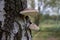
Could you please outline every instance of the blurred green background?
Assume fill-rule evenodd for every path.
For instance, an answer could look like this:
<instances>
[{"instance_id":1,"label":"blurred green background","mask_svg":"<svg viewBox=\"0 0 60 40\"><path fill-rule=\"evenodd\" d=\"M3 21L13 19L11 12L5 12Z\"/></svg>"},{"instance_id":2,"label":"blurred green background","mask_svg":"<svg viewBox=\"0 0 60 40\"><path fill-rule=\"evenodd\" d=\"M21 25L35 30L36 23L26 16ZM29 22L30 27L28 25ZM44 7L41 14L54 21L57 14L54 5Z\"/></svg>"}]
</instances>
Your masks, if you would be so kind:
<instances>
[{"instance_id":1,"label":"blurred green background","mask_svg":"<svg viewBox=\"0 0 60 40\"><path fill-rule=\"evenodd\" d=\"M36 40L60 40L60 15L58 16L58 20L56 15L49 16L49 14L44 14L46 15L40 14L35 17L30 17L32 22L38 25L40 29L40 31L33 31L32 29L32 36L33 38L31 39Z\"/></svg>"},{"instance_id":2,"label":"blurred green background","mask_svg":"<svg viewBox=\"0 0 60 40\"><path fill-rule=\"evenodd\" d=\"M38 4L39 2L38 6L39 12L37 16L35 17L30 17L32 21L33 22L39 26L40 27L40 31L32 31L32 36L33 34L32 38L33 36L33 40L60 40L60 0L38 0ZM33 3L32 5L34 5ZM31 1L32 1L33 0L31 0Z\"/></svg>"}]
</instances>

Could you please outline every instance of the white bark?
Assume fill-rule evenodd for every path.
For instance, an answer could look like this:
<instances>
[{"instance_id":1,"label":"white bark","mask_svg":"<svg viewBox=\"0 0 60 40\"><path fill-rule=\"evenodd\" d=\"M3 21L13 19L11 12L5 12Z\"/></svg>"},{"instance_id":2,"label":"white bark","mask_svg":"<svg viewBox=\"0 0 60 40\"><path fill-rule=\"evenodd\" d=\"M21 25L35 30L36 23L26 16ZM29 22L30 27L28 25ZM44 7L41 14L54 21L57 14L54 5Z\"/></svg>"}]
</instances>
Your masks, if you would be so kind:
<instances>
[{"instance_id":1,"label":"white bark","mask_svg":"<svg viewBox=\"0 0 60 40\"><path fill-rule=\"evenodd\" d=\"M35 8L35 10L39 11L38 10L38 0L34 0Z\"/></svg>"},{"instance_id":2,"label":"white bark","mask_svg":"<svg viewBox=\"0 0 60 40\"><path fill-rule=\"evenodd\" d=\"M32 3L31 0L27 0L27 8L32 8L31 3Z\"/></svg>"}]
</instances>

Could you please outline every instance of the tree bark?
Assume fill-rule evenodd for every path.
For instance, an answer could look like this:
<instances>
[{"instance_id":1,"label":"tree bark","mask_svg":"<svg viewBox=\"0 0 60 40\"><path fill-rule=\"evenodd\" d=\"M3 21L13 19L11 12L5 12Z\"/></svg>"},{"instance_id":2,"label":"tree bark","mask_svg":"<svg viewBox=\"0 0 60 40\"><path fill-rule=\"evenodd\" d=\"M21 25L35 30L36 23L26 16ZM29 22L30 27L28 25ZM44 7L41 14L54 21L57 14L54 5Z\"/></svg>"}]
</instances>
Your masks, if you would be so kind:
<instances>
[{"instance_id":1,"label":"tree bark","mask_svg":"<svg viewBox=\"0 0 60 40\"><path fill-rule=\"evenodd\" d=\"M4 21L2 23L3 23L3 27L2 28L0 28L0 40L31 40L32 38L31 38L31 30L28 27L27 25L28 25L28 23L30 24L30 22L28 21L28 19L26 20L26 18L24 17L25 16L20 14L20 11L24 10L27 7L27 0L1 0L4 1L5 4L3 5L4 7L3 7L3 10L5 11L5 14L4 14L4 19L3 19ZM18 18L21 18L21 19L18 19ZM17 17L18 15L19 17ZM26 21L28 21L28 23ZM23 23L21 24L21 23ZM1 6L1 5L0 6ZM2 14L2 13L1 13ZM23 18L22 17L23 17ZM17 19L18 19L18 20ZM0 25L1 26L1 25ZM25 35L25 36L24 36Z\"/></svg>"}]
</instances>

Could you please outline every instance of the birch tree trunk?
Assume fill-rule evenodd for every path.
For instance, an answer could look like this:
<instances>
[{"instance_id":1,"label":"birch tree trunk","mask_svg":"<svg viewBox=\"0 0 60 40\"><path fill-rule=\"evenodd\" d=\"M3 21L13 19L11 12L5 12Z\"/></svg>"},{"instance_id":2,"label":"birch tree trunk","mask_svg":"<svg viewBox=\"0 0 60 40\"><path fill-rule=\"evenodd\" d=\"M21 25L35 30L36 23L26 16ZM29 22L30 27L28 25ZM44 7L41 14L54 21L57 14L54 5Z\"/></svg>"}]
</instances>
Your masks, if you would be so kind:
<instances>
[{"instance_id":1,"label":"birch tree trunk","mask_svg":"<svg viewBox=\"0 0 60 40\"><path fill-rule=\"evenodd\" d=\"M23 15L20 15L20 11L24 10L27 7L27 1L26 0L2 0L0 2L3 2L3 4L0 4L0 9L2 8L2 10L0 10L0 11L2 11L1 15L3 13L3 15L1 16L2 20L1 21L2 21L2 25L0 29L1 31L0 31L0 40L31 40L31 30L27 27L27 22L24 22L27 21L26 18L24 18L24 16ZM19 15L21 19L20 20L17 20L17 22L14 20L18 18L17 16ZM24 21L21 22L21 20L24 20ZM3 7L1 7L1 5L3 5ZM21 18L21 16L23 17L23 19ZM26 25L26 26L23 26L23 25ZM24 36L25 34L26 36ZM3 16L4 16L4 17ZM25 20L24 19L25 19ZM3 20L3 21L2 20ZM22 23L22 24L21 24ZM28 29L27 29L28 28Z\"/></svg>"}]
</instances>

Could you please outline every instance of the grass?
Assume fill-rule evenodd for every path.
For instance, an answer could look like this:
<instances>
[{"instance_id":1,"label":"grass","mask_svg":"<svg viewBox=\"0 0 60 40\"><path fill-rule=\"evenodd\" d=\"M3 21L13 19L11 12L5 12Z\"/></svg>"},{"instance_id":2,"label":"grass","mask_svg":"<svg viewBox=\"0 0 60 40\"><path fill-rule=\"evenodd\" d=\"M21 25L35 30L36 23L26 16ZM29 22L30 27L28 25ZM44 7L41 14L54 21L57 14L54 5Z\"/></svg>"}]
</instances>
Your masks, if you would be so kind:
<instances>
[{"instance_id":1,"label":"grass","mask_svg":"<svg viewBox=\"0 0 60 40\"><path fill-rule=\"evenodd\" d=\"M33 40L60 40L60 20L58 24L54 21L53 20L49 20L49 22L45 21L39 24L41 25L38 27L40 27L40 31L38 32L34 31L32 32L33 38Z\"/></svg>"},{"instance_id":2,"label":"grass","mask_svg":"<svg viewBox=\"0 0 60 40\"><path fill-rule=\"evenodd\" d=\"M51 40L49 39L53 40L57 39L55 40L60 40L60 37L56 37L51 34L55 34L52 32L39 32L39 34L37 36L33 37L33 40Z\"/></svg>"}]
</instances>

